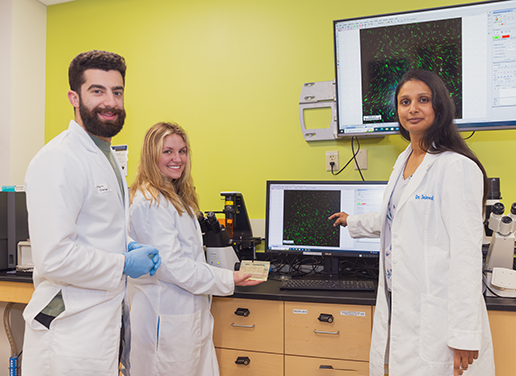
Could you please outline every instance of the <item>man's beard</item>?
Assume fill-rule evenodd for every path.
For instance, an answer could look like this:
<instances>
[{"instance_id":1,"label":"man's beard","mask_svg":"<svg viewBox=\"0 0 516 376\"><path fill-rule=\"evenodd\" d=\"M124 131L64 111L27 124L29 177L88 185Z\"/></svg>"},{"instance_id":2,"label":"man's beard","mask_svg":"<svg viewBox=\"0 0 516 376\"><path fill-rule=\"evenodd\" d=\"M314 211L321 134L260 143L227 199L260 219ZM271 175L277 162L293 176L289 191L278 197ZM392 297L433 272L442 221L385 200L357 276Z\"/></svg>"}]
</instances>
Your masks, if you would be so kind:
<instances>
[{"instance_id":1,"label":"man's beard","mask_svg":"<svg viewBox=\"0 0 516 376\"><path fill-rule=\"evenodd\" d=\"M79 109L81 118L84 126L87 132L99 137L110 138L118 134L122 129L125 121L126 113L124 109L118 109L106 107L102 108L98 106L91 110L90 110L83 104L81 99L79 99ZM116 119L112 121L104 120L100 119L98 113L104 113L109 112L117 115Z\"/></svg>"}]
</instances>

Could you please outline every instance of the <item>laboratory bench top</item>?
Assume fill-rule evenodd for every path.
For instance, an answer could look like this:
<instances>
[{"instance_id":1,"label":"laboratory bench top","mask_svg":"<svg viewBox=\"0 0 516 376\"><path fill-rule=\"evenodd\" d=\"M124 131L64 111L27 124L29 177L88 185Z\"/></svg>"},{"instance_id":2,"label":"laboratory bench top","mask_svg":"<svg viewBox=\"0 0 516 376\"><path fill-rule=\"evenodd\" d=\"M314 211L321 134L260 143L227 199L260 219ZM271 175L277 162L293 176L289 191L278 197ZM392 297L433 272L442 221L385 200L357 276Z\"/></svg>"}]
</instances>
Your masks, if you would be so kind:
<instances>
[{"instance_id":1,"label":"laboratory bench top","mask_svg":"<svg viewBox=\"0 0 516 376\"><path fill-rule=\"evenodd\" d=\"M268 281L255 286L245 287L236 286L234 294L230 297L237 298L258 299L288 301L295 301L321 303L350 304L371 305L375 305L376 301L376 291L366 292L368 291L322 291L318 290L314 291L306 290L280 290L281 281L270 279ZM487 310L506 311L516 311L516 299L509 298L485 297Z\"/></svg>"},{"instance_id":2,"label":"laboratory bench top","mask_svg":"<svg viewBox=\"0 0 516 376\"><path fill-rule=\"evenodd\" d=\"M14 271L7 271L3 270L5 271L0 271L0 281L17 282L22 282L31 283L33 282L32 277L32 273L25 273L21 274Z\"/></svg>"},{"instance_id":3,"label":"laboratory bench top","mask_svg":"<svg viewBox=\"0 0 516 376\"><path fill-rule=\"evenodd\" d=\"M272 275L269 280L261 284L255 286L243 287L237 286L234 293L231 297L236 298L287 301L295 301L319 303L348 304L365 305L375 305L376 299L376 291L347 291L295 290L280 290L281 281ZM5 271L0 271L0 290L14 290L0 292L0 301L28 302L26 295L28 290L32 291L32 278L30 274L18 275ZM485 297L488 310L501 311L516 311L516 299L492 297ZM25 297L17 296L22 293Z\"/></svg>"}]
</instances>

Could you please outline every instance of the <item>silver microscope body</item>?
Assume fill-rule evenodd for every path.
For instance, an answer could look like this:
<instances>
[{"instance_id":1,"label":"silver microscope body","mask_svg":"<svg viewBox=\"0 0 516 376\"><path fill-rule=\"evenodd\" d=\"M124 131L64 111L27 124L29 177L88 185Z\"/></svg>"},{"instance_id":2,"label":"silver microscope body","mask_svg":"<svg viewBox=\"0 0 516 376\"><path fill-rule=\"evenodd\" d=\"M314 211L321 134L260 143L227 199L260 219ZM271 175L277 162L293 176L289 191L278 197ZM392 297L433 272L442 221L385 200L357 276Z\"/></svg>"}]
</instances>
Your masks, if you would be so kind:
<instances>
[{"instance_id":1,"label":"silver microscope body","mask_svg":"<svg viewBox=\"0 0 516 376\"><path fill-rule=\"evenodd\" d=\"M516 297L516 271L514 271L514 254L516 223L516 203L512 204L509 215L504 216L504 205L500 202L494 204L489 219L489 228L493 231L484 267L484 271L486 276L486 284L488 288L486 291L486 296Z\"/></svg>"}]
</instances>

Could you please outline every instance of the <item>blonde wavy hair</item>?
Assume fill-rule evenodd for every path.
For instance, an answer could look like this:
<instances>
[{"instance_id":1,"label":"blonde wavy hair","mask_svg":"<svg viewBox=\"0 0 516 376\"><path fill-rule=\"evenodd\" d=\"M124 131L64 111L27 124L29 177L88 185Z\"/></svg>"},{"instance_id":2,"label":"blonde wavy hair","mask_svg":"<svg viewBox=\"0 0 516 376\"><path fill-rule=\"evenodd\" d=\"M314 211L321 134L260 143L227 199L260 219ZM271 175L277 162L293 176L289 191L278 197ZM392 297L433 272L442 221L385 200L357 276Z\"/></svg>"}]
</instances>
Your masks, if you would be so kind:
<instances>
[{"instance_id":1,"label":"blonde wavy hair","mask_svg":"<svg viewBox=\"0 0 516 376\"><path fill-rule=\"evenodd\" d=\"M142 147L140 163L137 171L136 178L130 188L131 203L138 190L140 190L146 199L150 201L149 205L153 204L160 205L160 193L173 205L181 216L185 211L192 216L199 212L198 198L194 188L193 179L191 175L191 150L187 134L177 123L161 122L152 126L146 133ZM186 146L187 152L187 161L183 172L180 178L170 181L159 169L158 165L163 149L164 140L168 135L178 134L183 140Z\"/></svg>"}]
</instances>

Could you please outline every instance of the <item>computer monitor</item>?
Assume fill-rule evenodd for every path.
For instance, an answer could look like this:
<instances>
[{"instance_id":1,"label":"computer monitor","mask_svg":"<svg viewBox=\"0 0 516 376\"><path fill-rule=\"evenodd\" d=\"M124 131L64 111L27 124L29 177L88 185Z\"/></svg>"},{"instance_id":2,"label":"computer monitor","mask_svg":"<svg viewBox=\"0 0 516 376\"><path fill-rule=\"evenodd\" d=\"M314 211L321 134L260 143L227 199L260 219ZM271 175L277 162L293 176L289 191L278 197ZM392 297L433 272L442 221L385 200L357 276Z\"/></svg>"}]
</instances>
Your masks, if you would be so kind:
<instances>
[{"instance_id":1,"label":"computer monitor","mask_svg":"<svg viewBox=\"0 0 516 376\"><path fill-rule=\"evenodd\" d=\"M334 227L328 217L335 213L344 211L351 215L375 211L380 212L387 181L267 181L266 210L266 252L318 256L325 256L326 260L336 256L354 257L377 258L380 250L380 238L366 238L354 239L350 237L348 229L342 226ZM331 265L325 265L335 269L335 259ZM334 274L335 271L324 270Z\"/></svg>"},{"instance_id":2,"label":"computer monitor","mask_svg":"<svg viewBox=\"0 0 516 376\"><path fill-rule=\"evenodd\" d=\"M398 133L398 124L395 119L394 92L404 73L411 69L422 69L436 72L444 81L456 106L455 121L460 131L508 129L516 128L516 0L505 0L470 4L348 19L333 21L335 61L337 114L337 137L374 136Z\"/></svg>"}]
</instances>

